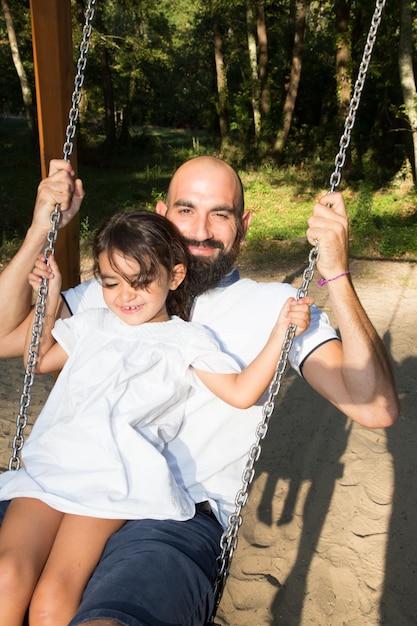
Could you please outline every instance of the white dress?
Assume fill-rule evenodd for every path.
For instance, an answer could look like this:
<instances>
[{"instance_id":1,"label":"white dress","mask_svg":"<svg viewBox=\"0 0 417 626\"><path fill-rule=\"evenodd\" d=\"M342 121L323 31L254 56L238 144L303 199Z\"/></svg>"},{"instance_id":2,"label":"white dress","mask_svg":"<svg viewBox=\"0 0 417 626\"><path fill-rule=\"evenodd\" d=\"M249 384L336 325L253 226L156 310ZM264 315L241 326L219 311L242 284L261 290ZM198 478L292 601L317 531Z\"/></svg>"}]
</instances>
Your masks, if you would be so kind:
<instances>
[{"instance_id":1,"label":"white dress","mask_svg":"<svg viewBox=\"0 0 417 626\"><path fill-rule=\"evenodd\" d=\"M24 467L0 475L0 501L20 497L34 497L61 511L74 514L117 519L166 518L182 520L192 517L195 511L193 500L175 480L162 453L165 446L178 432L183 422L185 401L200 383L189 365L208 371L225 372L240 371L234 360L220 351L218 345L209 332L201 325L174 318L167 322L128 326L107 309L93 309L66 320L58 320L53 334L68 354L69 358L32 430L23 450Z\"/></svg>"}]
</instances>

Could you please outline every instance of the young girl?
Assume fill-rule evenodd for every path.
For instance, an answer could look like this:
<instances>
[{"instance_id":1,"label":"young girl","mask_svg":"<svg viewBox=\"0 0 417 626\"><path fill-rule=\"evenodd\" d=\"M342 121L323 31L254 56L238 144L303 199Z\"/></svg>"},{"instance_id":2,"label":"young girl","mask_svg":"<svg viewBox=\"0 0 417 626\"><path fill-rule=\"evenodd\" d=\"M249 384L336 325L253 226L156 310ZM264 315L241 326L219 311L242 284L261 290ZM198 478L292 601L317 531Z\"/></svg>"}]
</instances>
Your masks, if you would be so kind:
<instances>
[{"instance_id":1,"label":"young girl","mask_svg":"<svg viewBox=\"0 0 417 626\"><path fill-rule=\"evenodd\" d=\"M0 478L0 500L11 500L0 533L0 624L21 626L28 604L30 626L66 626L75 613L85 586L100 557L107 539L128 519L148 518L186 520L195 515L195 503L176 483L161 452L165 444L176 435L182 423L185 399L203 384L224 401L244 409L255 403L272 379L288 324L296 324L298 335L308 327L311 298L287 300L265 347L258 356L242 373L232 358L221 352L212 335L201 325L183 321L187 303L186 277L188 252L174 224L156 214L144 211L117 213L98 230L93 248L95 274L101 282L107 309L95 309L54 323L60 297L61 280L56 260L39 258L29 279L35 290L44 275L50 280L43 329L36 369L41 373L62 370L24 448L24 468L4 473Z\"/></svg>"}]
</instances>

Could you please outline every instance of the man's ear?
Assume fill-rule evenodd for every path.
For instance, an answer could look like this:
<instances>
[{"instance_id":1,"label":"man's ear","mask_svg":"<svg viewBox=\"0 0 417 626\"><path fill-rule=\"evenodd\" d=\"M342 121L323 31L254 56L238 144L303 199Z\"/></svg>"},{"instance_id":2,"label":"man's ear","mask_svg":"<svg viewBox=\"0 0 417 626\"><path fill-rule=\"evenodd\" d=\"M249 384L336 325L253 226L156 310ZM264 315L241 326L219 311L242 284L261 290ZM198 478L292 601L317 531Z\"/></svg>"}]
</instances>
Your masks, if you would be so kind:
<instances>
[{"instance_id":1,"label":"man's ear","mask_svg":"<svg viewBox=\"0 0 417 626\"><path fill-rule=\"evenodd\" d=\"M168 208L166 204L162 200L158 200L155 209L157 214L161 215L161 216L165 217L168 210Z\"/></svg>"},{"instance_id":2,"label":"man's ear","mask_svg":"<svg viewBox=\"0 0 417 626\"><path fill-rule=\"evenodd\" d=\"M184 265L182 264L178 264L174 266L174 267L171 274L170 289L170 290L174 290L178 288L178 286L182 283L185 278L186 274L186 269Z\"/></svg>"},{"instance_id":3,"label":"man's ear","mask_svg":"<svg viewBox=\"0 0 417 626\"><path fill-rule=\"evenodd\" d=\"M251 221L252 217L252 215L250 211L246 211L242 216L242 228L241 241L243 241L245 237Z\"/></svg>"}]
</instances>

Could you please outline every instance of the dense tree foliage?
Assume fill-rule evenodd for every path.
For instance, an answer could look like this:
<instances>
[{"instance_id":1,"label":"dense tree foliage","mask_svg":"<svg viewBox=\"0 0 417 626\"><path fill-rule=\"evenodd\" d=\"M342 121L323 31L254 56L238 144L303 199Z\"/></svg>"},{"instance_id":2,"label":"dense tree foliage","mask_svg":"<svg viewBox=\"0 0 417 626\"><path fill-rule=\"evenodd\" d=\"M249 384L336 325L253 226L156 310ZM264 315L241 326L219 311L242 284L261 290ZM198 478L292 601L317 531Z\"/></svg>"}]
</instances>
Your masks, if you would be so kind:
<instances>
[{"instance_id":1,"label":"dense tree foliage","mask_svg":"<svg viewBox=\"0 0 417 626\"><path fill-rule=\"evenodd\" d=\"M235 158L265 160L275 157L279 137L279 162L292 164L333 157L342 129L352 87L355 81L374 8L374 0L219 0L179 0L173 3L168 0L96 0L97 11L88 62L81 118L81 136L89 140L103 135L111 148L129 143L134 128L146 125L205 128L220 138L222 150ZM348 174L352 177L372 176L382 181L401 168L407 158L414 165L414 150L411 129L416 114L410 116L410 99L405 105L399 64L400 20L400 3L388 0L374 50L351 144L352 160ZM21 87L13 63L4 15L0 15L0 115L21 115L24 110ZM34 85L29 8L29 0L8 0L22 61L33 90ZM72 0L74 53L76 59L86 0ZM416 30L414 26L401 41L414 56L416 51ZM401 8L406 4L415 26L417 9L414 0L402 0ZM413 71L408 54L408 75ZM295 46L301 36L303 46Z\"/></svg>"}]
</instances>

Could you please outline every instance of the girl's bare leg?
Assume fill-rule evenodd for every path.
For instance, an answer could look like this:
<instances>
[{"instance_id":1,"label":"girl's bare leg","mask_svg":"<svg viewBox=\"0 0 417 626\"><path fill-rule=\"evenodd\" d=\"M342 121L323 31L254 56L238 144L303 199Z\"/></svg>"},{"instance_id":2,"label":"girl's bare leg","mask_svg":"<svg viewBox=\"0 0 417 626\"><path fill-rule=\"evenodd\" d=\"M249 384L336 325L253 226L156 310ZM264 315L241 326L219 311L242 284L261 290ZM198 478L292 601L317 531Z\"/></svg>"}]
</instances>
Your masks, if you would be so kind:
<instances>
[{"instance_id":1,"label":"girl's bare leg","mask_svg":"<svg viewBox=\"0 0 417 626\"><path fill-rule=\"evenodd\" d=\"M29 616L30 626L66 626L75 614L79 606L84 589L101 556L108 538L125 523L125 521L102 519L65 514L61 523L48 559L32 598L30 605Z\"/></svg>"},{"instance_id":2,"label":"girl's bare leg","mask_svg":"<svg viewBox=\"0 0 417 626\"><path fill-rule=\"evenodd\" d=\"M10 503L0 530L0 623L9 626L21 626L34 589L54 541L63 514L58 512L39 500L28 498L16 498Z\"/></svg>"}]
</instances>

